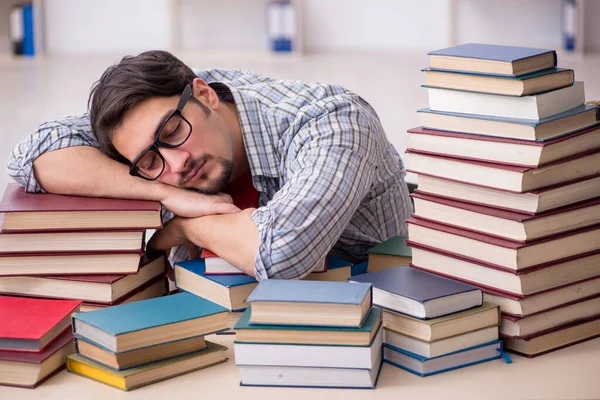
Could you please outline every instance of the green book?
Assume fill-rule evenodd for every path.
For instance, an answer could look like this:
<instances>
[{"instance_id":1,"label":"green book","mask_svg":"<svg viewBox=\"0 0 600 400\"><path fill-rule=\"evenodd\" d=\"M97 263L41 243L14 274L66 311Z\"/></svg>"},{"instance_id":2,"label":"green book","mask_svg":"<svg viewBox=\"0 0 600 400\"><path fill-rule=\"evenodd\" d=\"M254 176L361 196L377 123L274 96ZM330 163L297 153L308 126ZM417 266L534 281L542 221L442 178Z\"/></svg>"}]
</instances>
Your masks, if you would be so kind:
<instances>
[{"instance_id":1,"label":"green book","mask_svg":"<svg viewBox=\"0 0 600 400\"><path fill-rule=\"evenodd\" d=\"M245 343L306 344L357 346L369 346L382 323L381 317L382 313L381 309L377 307L372 307L360 328L350 327L312 326L266 325L250 323L251 307L248 307L235 326L236 334L236 342Z\"/></svg>"},{"instance_id":2,"label":"green book","mask_svg":"<svg viewBox=\"0 0 600 400\"><path fill-rule=\"evenodd\" d=\"M67 368L69 372L124 390L131 390L177 376L208 367L227 361L225 353L226 347L207 341L207 348L201 351L125 370L117 371L92 361L84 357L74 354L67 356Z\"/></svg>"},{"instance_id":3,"label":"green book","mask_svg":"<svg viewBox=\"0 0 600 400\"><path fill-rule=\"evenodd\" d=\"M394 256L407 257L412 257L412 253L411 248L407 246L405 242L406 238L401 236L395 236L375 246L368 251L368 254L378 254Z\"/></svg>"}]
</instances>

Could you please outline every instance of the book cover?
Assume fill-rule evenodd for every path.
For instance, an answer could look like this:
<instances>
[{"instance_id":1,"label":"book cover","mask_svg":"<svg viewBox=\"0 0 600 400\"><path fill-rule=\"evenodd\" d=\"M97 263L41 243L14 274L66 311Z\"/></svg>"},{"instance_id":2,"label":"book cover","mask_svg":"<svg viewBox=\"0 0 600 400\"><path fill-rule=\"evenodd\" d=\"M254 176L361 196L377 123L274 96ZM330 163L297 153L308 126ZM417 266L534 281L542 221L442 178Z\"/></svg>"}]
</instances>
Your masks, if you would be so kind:
<instances>
[{"instance_id":1,"label":"book cover","mask_svg":"<svg viewBox=\"0 0 600 400\"><path fill-rule=\"evenodd\" d=\"M405 243L406 238L401 236L395 236L381 243L376 245L367 251L368 254L378 254L394 256L408 257L412 257L412 252L410 248Z\"/></svg>"},{"instance_id":2,"label":"book cover","mask_svg":"<svg viewBox=\"0 0 600 400\"><path fill-rule=\"evenodd\" d=\"M258 302L275 302L345 304L360 306L366 295L370 295L371 287L371 283L361 283L357 284L342 282L310 281L300 280L262 280L248 298L247 303Z\"/></svg>"},{"instance_id":3,"label":"book cover","mask_svg":"<svg viewBox=\"0 0 600 400\"><path fill-rule=\"evenodd\" d=\"M414 300L420 303L425 303L431 300L450 296L471 291L480 291L478 287L451 279L442 277L434 274L411 268L407 266L401 266L351 277L351 281L355 282L372 284L374 288Z\"/></svg>"},{"instance_id":4,"label":"book cover","mask_svg":"<svg viewBox=\"0 0 600 400\"><path fill-rule=\"evenodd\" d=\"M82 321L115 336L132 332L204 317L219 313L227 313L228 309L200 297L187 293L178 293L178 294L131 303L85 313L78 313L73 315L74 331L77 335L77 321Z\"/></svg>"},{"instance_id":5,"label":"book cover","mask_svg":"<svg viewBox=\"0 0 600 400\"><path fill-rule=\"evenodd\" d=\"M570 71L574 78L574 73L572 69L562 68L551 68L533 72L524 74L517 76L509 75L493 74L481 72L451 70L449 70L434 68L424 68L420 71L425 72L431 71L434 72L441 72L449 74L471 75L488 77L494 79L516 80L521 81L540 77L552 74L555 74L567 71Z\"/></svg>"},{"instance_id":6,"label":"book cover","mask_svg":"<svg viewBox=\"0 0 600 400\"><path fill-rule=\"evenodd\" d=\"M236 331L245 329L254 330L274 330L297 331L319 331L324 333L334 331L361 332L370 332L378 328L381 323L381 309L377 307L372 307L366 318L360 327L343 327L321 326L302 326L280 325L274 325L250 323L251 307L248 307L244 312L236 324L234 328Z\"/></svg>"},{"instance_id":7,"label":"book cover","mask_svg":"<svg viewBox=\"0 0 600 400\"><path fill-rule=\"evenodd\" d=\"M511 63L515 61L521 60L549 53L553 53L556 60L556 54L554 50L548 49L498 45L473 43L468 43L429 52L428 55L448 56L497 61Z\"/></svg>"},{"instance_id":8,"label":"book cover","mask_svg":"<svg viewBox=\"0 0 600 400\"><path fill-rule=\"evenodd\" d=\"M39 341L80 306L81 302L76 300L57 300L26 298L18 297L0 296L0 337L0 343L7 340L32 341ZM0 348L4 348L1 344Z\"/></svg>"}]
</instances>

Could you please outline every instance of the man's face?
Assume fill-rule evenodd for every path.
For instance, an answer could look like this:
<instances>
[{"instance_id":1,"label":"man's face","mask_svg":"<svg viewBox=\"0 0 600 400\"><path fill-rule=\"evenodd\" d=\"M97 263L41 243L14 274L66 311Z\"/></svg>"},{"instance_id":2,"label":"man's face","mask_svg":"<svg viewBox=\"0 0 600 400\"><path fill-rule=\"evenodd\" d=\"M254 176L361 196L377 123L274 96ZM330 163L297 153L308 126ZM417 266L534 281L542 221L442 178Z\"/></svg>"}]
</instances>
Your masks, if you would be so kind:
<instances>
[{"instance_id":1,"label":"man's face","mask_svg":"<svg viewBox=\"0 0 600 400\"><path fill-rule=\"evenodd\" d=\"M165 168L158 180L169 185L195 190L208 194L214 194L221 191L231 177L233 153L231 131L223 118L212 108L205 96L198 99L204 106L200 105L195 99L190 99L182 110L182 114L192 126L191 136L180 146L175 148L158 147L165 161ZM122 124L113 131L112 142L117 151L132 162L153 143L159 127L177 106L179 96L172 97L152 97L141 102L125 114Z\"/></svg>"}]
</instances>

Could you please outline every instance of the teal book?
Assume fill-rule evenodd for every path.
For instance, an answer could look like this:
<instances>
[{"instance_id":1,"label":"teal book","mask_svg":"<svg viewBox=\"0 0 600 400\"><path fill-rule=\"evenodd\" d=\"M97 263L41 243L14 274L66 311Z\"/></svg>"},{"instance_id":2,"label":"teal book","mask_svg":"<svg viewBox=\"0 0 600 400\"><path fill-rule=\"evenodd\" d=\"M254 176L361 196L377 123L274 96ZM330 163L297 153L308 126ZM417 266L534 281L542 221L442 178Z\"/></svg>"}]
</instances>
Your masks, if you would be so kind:
<instances>
[{"instance_id":1,"label":"teal book","mask_svg":"<svg viewBox=\"0 0 600 400\"><path fill-rule=\"evenodd\" d=\"M206 299L187 293L179 293L174 295L146 300L73 315L73 329L76 336L98 344L108 350L115 353L147 347L169 342L212 333L227 329L227 309Z\"/></svg>"},{"instance_id":2,"label":"teal book","mask_svg":"<svg viewBox=\"0 0 600 400\"><path fill-rule=\"evenodd\" d=\"M295 326L250 324L251 307L247 309L235 325L236 335L236 342L245 343L297 344L331 345L346 346L368 346L372 341L382 322L382 312L380 308L372 307L364 322L359 328L347 327L312 326Z\"/></svg>"},{"instance_id":3,"label":"teal book","mask_svg":"<svg viewBox=\"0 0 600 400\"><path fill-rule=\"evenodd\" d=\"M248 305L246 299L258 284L257 280L253 277L243 274L229 274L225 275L205 274L205 263L204 259L196 259L175 264L175 283L178 288L185 291L210 300L226 308L231 311L240 311L246 309Z\"/></svg>"},{"instance_id":4,"label":"teal book","mask_svg":"<svg viewBox=\"0 0 600 400\"><path fill-rule=\"evenodd\" d=\"M411 248L407 246L405 242L406 238L402 236L395 236L371 248L368 252L368 254L379 254L395 256L408 257L412 257L412 253Z\"/></svg>"},{"instance_id":5,"label":"teal book","mask_svg":"<svg viewBox=\"0 0 600 400\"><path fill-rule=\"evenodd\" d=\"M354 284L346 282L337 282L294 280L265 280L260 282L247 300L252 306L251 323L273 324L280 325L311 325L334 326L349 326L360 327L371 307L372 293L370 284Z\"/></svg>"},{"instance_id":6,"label":"teal book","mask_svg":"<svg viewBox=\"0 0 600 400\"><path fill-rule=\"evenodd\" d=\"M434 51L428 53L431 67L442 70L464 71L485 73L498 75L517 76L554 67L557 63L556 51L549 49L535 48L472 43L468 43L452 47Z\"/></svg>"},{"instance_id":7,"label":"teal book","mask_svg":"<svg viewBox=\"0 0 600 400\"><path fill-rule=\"evenodd\" d=\"M497 340L433 358L428 358L384 343L384 361L387 363L422 377L425 377L494 360L504 357L502 341Z\"/></svg>"}]
</instances>

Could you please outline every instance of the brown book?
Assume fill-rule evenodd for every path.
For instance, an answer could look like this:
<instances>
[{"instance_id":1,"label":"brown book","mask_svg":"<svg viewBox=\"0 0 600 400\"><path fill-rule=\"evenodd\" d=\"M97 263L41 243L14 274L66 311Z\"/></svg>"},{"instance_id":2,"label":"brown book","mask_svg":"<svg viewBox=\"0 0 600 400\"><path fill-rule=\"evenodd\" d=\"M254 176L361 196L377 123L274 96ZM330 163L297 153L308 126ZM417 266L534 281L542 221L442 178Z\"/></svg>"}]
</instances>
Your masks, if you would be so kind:
<instances>
[{"instance_id":1,"label":"brown book","mask_svg":"<svg viewBox=\"0 0 600 400\"><path fill-rule=\"evenodd\" d=\"M500 163L485 162L429 153L408 149L409 164L411 167L408 171L413 173L448 179L455 179L460 182L520 193L526 192L597 175L600 173L600 151L587 152L556 161L537 168L517 166Z\"/></svg>"},{"instance_id":2,"label":"brown book","mask_svg":"<svg viewBox=\"0 0 600 400\"><path fill-rule=\"evenodd\" d=\"M457 227L485 233L490 235L521 242L526 242L594 225L600 223L600 197L585 202L542 213L533 214L511 211L433 196L416 190L411 196L414 202L416 217Z\"/></svg>"},{"instance_id":3,"label":"brown book","mask_svg":"<svg viewBox=\"0 0 600 400\"><path fill-rule=\"evenodd\" d=\"M164 256L155 256L150 259L144 257L136 274L102 275L69 275L47 276L20 276L0 277L0 293L37 297L76 299L90 302L103 303L107 305L114 304L134 290L156 278L160 279L164 276L165 262Z\"/></svg>"},{"instance_id":4,"label":"brown book","mask_svg":"<svg viewBox=\"0 0 600 400\"><path fill-rule=\"evenodd\" d=\"M410 148L419 151L487 162L497 162L530 167L535 167L600 147L600 125L595 125L555 139L542 142L522 140L429 129L420 127L408 130L410 143Z\"/></svg>"},{"instance_id":5,"label":"brown book","mask_svg":"<svg viewBox=\"0 0 600 400\"><path fill-rule=\"evenodd\" d=\"M408 241L413 248L413 266L417 268L470 283L476 285L485 290L487 289L518 298L536 294L600 276L600 249L594 252L561 260L538 265L519 270L515 270L494 264L485 262L417 243Z\"/></svg>"},{"instance_id":6,"label":"brown book","mask_svg":"<svg viewBox=\"0 0 600 400\"><path fill-rule=\"evenodd\" d=\"M600 225L588 227L562 234L525 243L521 243L492 236L477 232L429 221L413 216L407 220L410 240L418 244L465 256L486 263L494 264L508 269L517 270L563 260L599 250L600 236Z\"/></svg>"},{"instance_id":7,"label":"brown book","mask_svg":"<svg viewBox=\"0 0 600 400\"><path fill-rule=\"evenodd\" d=\"M523 317L532 315L559 307L592 298L600 293L600 277L596 277L567 285L555 288L551 290L532 294L533 295L518 296L498 291L488 288L482 287L483 294L486 301L499 305L505 315L511 315L517 317Z\"/></svg>"},{"instance_id":8,"label":"brown book","mask_svg":"<svg viewBox=\"0 0 600 400\"><path fill-rule=\"evenodd\" d=\"M81 312L97 310L105 308L154 298L161 297L167 294L167 289L168 285L167 280L164 276L159 276L145 284L135 289L116 301L110 304L90 302L83 302L80 309Z\"/></svg>"},{"instance_id":9,"label":"brown book","mask_svg":"<svg viewBox=\"0 0 600 400\"><path fill-rule=\"evenodd\" d=\"M527 339L503 337L505 349L517 354L530 358L538 356L580 343L600 336L600 314L599 316L585 320L578 321L564 327L541 334Z\"/></svg>"},{"instance_id":10,"label":"brown book","mask_svg":"<svg viewBox=\"0 0 600 400\"><path fill-rule=\"evenodd\" d=\"M0 351L0 385L12 386L28 388L33 388L49 378L65 367L66 356L75 352L73 340L73 336L70 330L66 330L53 342L43 351L39 353L28 353L9 351Z\"/></svg>"},{"instance_id":11,"label":"brown book","mask_svg":"<svg viewBox=\"0 0 600 400\"><path fill-rule=\"evenodd\" d=\"M114 199L28 193L16 183L9 183L0 204L0 213L4 213L4 219L3 232L18 231L63 230L126 229L157 229L162 226L160 213L161 209L160 203L153 201Z\"/></svg>"},{"instance_id":12,"label":"brown book","mask_svg":"<svg viewBox=\"0 0 600 400\"><path fill-rule=\"evenodd\" d=\"M517 317L509 315L502 315L502 319L500 327L500 333L505 337L526 339L540 335L571 324L574 322L595 317L600 316L600 296L565 305L533 315L524 317Z\"/></svg>"},{"instance_id":13,"label":"brown book","mask_svg":"<svg viewBox=\"0 0 600 400\"><path fill-rule=\"evenodd\" d=\"M419 192L438 196L454 200L465 201L486 206L491 206L503 209L531 213L544 212L595 198L600 197L600 175L590 177L537 190L520 193L491 188L481 185L463 183L455 180L419 174Z\"/></svg>"}]
</instances>

